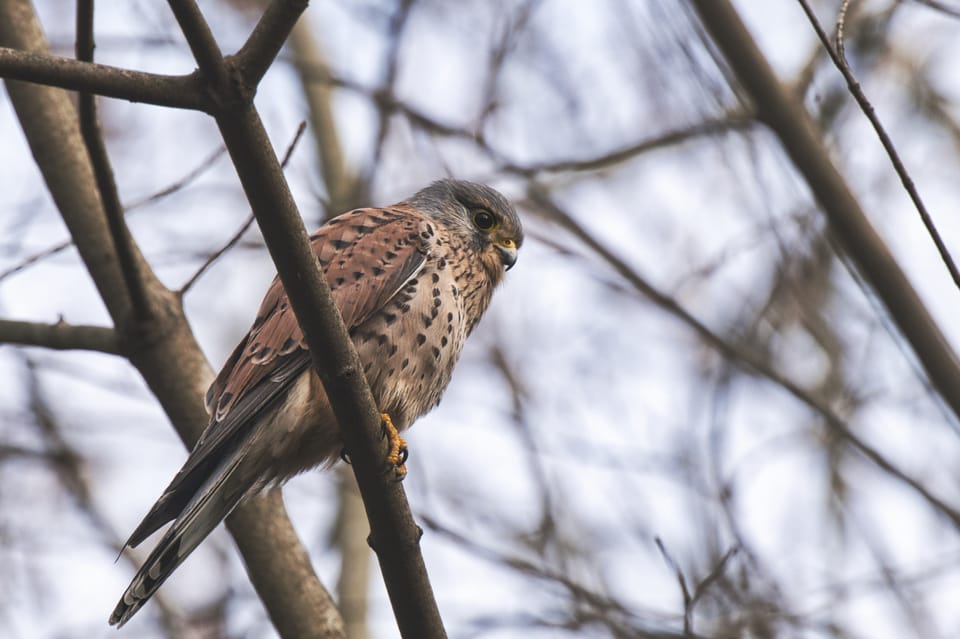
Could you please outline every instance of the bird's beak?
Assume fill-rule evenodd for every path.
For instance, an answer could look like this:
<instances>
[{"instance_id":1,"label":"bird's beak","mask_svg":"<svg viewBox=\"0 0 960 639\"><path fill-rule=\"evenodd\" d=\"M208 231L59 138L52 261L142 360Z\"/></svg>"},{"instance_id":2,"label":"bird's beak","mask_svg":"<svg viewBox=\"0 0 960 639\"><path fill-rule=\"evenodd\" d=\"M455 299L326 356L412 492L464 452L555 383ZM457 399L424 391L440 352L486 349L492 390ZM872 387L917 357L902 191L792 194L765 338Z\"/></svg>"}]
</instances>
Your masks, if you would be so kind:
<instances>
[{"instance_id":1,"label":"bird's beak","mask_svg":"<svg viewBox=\"0 0 960 639\"><path fill-rule=\"evenodd\" d=\"M506 270L509 270L513 267L517 260L518 254L516 243L510 239L505 239L495 243L495 247Z\"/></svg>"}]
</instances>

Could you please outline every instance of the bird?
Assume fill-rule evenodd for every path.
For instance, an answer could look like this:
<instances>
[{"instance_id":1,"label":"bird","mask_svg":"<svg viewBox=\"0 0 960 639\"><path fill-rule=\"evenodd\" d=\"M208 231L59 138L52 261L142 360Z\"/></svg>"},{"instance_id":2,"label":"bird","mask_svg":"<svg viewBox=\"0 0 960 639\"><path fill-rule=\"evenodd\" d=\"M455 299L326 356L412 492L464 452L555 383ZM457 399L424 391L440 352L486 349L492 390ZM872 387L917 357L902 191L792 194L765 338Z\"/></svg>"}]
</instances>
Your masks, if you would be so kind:
<instances>
[{"instance_id":1,"label":"bird","mask_svg":"<svg viewBox=\"0 0 960 639\"><path fill-rule=\"evenodd\" d=\"M466 340L490 304L493 292L516 261L524 237L521 222L511 203L494 188L468 181L442 178L397 204L380 208L359 208L332 218L309 237L353 344L392 444L388 462L402 479L407 445L398 434L439 403ZM342 454L340 430L279 277L269 286L252 326L226 361L204 397L210 421L183 465L124 545L134 548L169 522L173 522L144 561L108 620L111 625L122 626L139 610L192 551L243 500L313 467L330 467Z\"/></svg>"}]
</instances>

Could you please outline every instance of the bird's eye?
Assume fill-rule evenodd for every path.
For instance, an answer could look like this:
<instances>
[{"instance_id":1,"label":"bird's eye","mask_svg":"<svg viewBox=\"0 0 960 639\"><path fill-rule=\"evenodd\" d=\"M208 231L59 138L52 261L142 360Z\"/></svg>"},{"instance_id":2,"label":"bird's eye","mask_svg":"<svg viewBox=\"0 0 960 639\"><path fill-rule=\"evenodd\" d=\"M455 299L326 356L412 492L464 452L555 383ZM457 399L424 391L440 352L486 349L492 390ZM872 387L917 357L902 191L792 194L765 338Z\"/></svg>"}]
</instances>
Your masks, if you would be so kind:
<instances>
[{"instance_id":1,"label":"bird's eye","mask_svg":"<svg viewBox=\"0 0 960 639\"><path fill-rule=\"evenodd\" d=\"M485 210L477 210L473 216L473 221L477 228L485 231L493 229L497 224L495 217L489 212Z\"/></svg>"}]
</instances>

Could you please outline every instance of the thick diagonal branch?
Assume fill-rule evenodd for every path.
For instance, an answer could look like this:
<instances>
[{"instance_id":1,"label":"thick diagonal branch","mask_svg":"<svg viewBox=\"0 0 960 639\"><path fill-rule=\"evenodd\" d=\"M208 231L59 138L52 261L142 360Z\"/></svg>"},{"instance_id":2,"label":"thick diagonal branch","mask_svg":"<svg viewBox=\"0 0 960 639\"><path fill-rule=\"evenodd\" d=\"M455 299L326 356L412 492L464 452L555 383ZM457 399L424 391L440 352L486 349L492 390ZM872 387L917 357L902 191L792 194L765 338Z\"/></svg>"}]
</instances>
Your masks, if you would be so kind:
<instances>
[{"instance_id":1,"label":"thick diagonal branch","mask_svg":"<svg viewBox=\"0 0 960 639\"><path fill-rule=\"evenodd\" d=\"M8 80L7 89L37 164L90 274L116 326L127 356L144 378L187 446L191 448L209 419L201 400L213 374L187 324L179 298L162 286L134 244L134 254L151 309L151 323L131 328L131 309L87 154L80 134L76 111L68 94L60 89ZM319 619L319 611L335 610L329 596L315 576L305 552L277 497L248 501L236 511L231 529L246 563L251 580L259 592L272 594L263 598L272 615L314 630L308 633L284 632L283 637L335 637L338 620ZM0 0L0 45L46 55L47 45L29 0Z\"/></svg>"},{"instance_id":2,"label":"thick diagonal branch","mask_svg":"<svg viewBox=\"0 0 960 639\"><path fill-rule=\"evenodd\" d=\"M419 547L420 531L413 519L402 486L381 471L387 445L382 437L379 414L357 356L314 253L302 221L258 113L251 102L239 103L240 95L225 95L214 98L223 107L214 115L311 352L314 365L324 385L348 448L371 527L371 542L376 550L390 599L403 638L442 638L445 634ZM231 75L226 62L214 54L215 44L208 40L209 29L192 0L170 0L182 29L195 53L203 76L217 79ZM275 0L297 6L296 0ZM227 90L235 89L226 85L217 85Z\"/></svg>"},{"instance_id":3,"label":"thick diagonal branch","mask_svg":"<svg viewBox=\"0 0 960 639\"><path fill-rule=\"evenodd\" d=\"M912 348L931 383L960 419L960 361L884 242L874 229L851 190L832 162L821 135L800 102L779 80L728 0L694 0L694 5L704 25L741 84L753 100L758 118L774 132L799 172L803 176L829 221L831 230L840 241L862 275L875 291L893 320Z\"/></svg>"}]
</instances>

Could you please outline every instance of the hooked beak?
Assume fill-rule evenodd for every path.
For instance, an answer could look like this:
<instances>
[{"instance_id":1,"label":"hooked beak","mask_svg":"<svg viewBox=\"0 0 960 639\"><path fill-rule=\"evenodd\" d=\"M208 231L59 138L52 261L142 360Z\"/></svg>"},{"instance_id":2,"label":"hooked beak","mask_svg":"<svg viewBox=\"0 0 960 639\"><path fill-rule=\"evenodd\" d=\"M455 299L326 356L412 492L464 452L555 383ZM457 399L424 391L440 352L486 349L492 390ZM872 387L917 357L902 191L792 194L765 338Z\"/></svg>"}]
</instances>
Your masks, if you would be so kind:
<instances>
[{"instance_id":1,"label":"hooked beak","mask_svg":"<svg viewBox=\"0 0 960 639\"><path fill-rule=\"evenodd\" d=\"M511 269L517 261L518 253L516 245L514 241L510 239L495 243L495 247L499 254L502 263L507 271Z\"/></svg>"}]
</instances>

